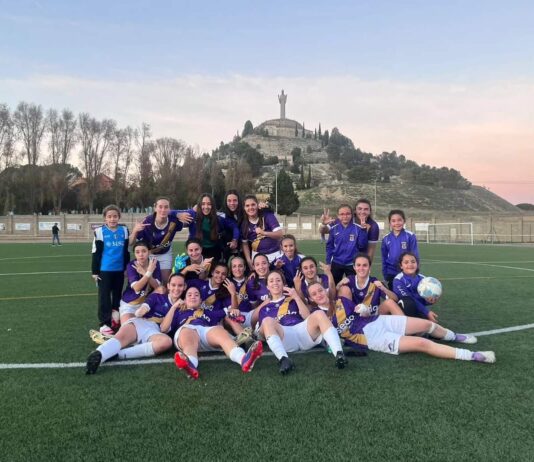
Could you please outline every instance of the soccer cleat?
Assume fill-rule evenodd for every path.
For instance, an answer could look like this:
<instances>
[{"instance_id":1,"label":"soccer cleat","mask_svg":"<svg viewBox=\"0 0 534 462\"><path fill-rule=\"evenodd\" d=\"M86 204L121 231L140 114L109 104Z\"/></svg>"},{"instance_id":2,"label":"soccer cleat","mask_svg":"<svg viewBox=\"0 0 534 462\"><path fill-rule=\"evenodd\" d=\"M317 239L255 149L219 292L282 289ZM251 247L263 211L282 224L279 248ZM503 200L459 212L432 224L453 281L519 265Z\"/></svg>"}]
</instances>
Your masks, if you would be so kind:
<instances>
[{"instance_id":1,"label":"soccer cleat","mask_svg":"<svg viewBox=\"0 0 534 462\"><path fill-rule=\"evenodd\" d=\"M261 356L263 352L263 346L261 341L255 341L251 346L243 358L241 362L242 367L242 371L246 373L250 372L253 368L255 363Z\"/></svg>"},{"instance_id":2,"label":"soccer cleat","mask_svg":"<svg viewBox=\"0 0 534 462\"><path fill-rule=\"evenodd\" d=\"M100 345L111 339L114 336L108 336L103 334L99 331L92 329L89 332L89 336L93 342L99 345Z\"/></svg>"},{"instance_id":3,"label":"soccer cleat","mask_svg":"<svg viewBox=\"0 0 534 462\"><path fill-rule=\"evenodd\" d=\"M97 370L101 363L102 357L101 351L95 350L88 356L86 366L86 374L90 375L95 374Z\"/></svg>"},{"instance_id":4,"label":"soccer cleat","mask_svg":"<svg viewBox=\"0 0 534 462\"><path fill-rule=\"evenodd\" d=\"M104 324L99 328L99 332L105 336L112 337L113 337L115 333L112 328L111 329L108 325Z\"/></svg>"},{"instance_id":5,"label":"soccer cleat","mask_svg":"<svg viewBox=\"0 0 534 462\"><path fill-rule=\"evenodd\" d=\"M475 336L464 334L455 334L454 342L468 344L473 344L477 343L477 339Z\"/></svg>"},{"instance_id":6,"label":"soccer cleat","mask_svg":"<svg viewBox=\"0 0 534 462\"><path fill-rule=\"evenodd\" d=\"M198 369L196 368L185 354L181 352L177 352L174 357L174 361L177 368L184 370L188 377L195 380L198 379L199 375Z\"/></svg>"},{"instance_id":7,"label":"soccer cleat","mask_svg":"<svg viewBox=\"0 0 534 462\"><path fill-rule=\"evenodd\" d=\"M253 339L252 329L248 327L241 332L241 333L237 335L236 340L237 345L240 346L246 343L251 339Z\"/></svg>"},{"instance_id":8,"label":"soccer cleat","mask_svg":"<svg viewBox=\"0 0 534 462\"><path fill-rule=\"evenodd\" d=\"M335 364L338 369L343 369L348 363L348 362L343 352L344 351L339 351L336 355L335 360Z\"/></svg>"},{"instance_id":9,"label":"soccer cleat","mask_svg":"<svg viewBox=\"0 0 534 462\"><path fill-rule=\"evenodd\" d=\"M472 361L486 363L495 363L496 361L496 357L494 352L492 351L485 351L481 352L473 352L471 357Z\"/></svg>"},{"instance_id":10,"label":"soccer cleat","mask_svg":"<svg viewBox=\"0 0 534 462\"><path fill-rule=\"evenodd\" d=\"M283 356L279 361L279 372L283 375L284 375L288 374L291 370L296 369L292 360L286 356Z\"/></svg>"}]
</instances>

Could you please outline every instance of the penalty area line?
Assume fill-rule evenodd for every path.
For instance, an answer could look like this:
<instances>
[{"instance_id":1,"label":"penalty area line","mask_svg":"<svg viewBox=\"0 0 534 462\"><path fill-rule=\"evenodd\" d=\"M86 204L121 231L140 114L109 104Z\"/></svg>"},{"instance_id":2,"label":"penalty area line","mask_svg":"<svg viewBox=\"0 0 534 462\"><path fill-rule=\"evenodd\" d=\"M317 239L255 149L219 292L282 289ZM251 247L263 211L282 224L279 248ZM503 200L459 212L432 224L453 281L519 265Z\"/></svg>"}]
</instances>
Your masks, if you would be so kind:
<instances>
[{"instance_id":1,"label":"penalty area line","mask_svg":"<svg viewBox=\"0 0 534 462\"><path fill-rule=\"evenodd\" d=\"M15 363L11 364L0 364L0 370L41 369L57 369L80 368L87 366L85 362L74 362L70 363L37 363L19 364ZM175 362L172 358L158 358L156 359L145 359L118 361L112 361L104 363L99 367L109 367L139 365L166 364ZM468 335L482 336L486 336L519 331L534 328L534 324L529 324L472 333ZM209 361L218 361L228 359L223 355L201 357L202 362ZM317 352L322 352L325 350L313 349L312 350L297 352L293 354L307 354ZM272 352L266 352L262 355L268 357L274 356Z\"/></svg>"}]
</instances>

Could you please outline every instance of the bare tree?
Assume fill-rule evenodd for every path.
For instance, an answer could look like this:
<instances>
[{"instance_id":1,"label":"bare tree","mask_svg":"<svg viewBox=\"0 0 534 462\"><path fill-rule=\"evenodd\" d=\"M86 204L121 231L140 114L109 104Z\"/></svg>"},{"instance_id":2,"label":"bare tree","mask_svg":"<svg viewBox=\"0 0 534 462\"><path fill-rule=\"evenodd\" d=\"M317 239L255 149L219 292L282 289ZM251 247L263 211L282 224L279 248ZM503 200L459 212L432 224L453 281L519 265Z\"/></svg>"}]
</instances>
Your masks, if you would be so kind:
<instances>
[{"instance_id":1,"label":"bare tree","mask_svg":"<svg viewBox=\"0 0 534 462\"><path fill-rule=\"evenodd\" d=\"M166 138L160 138L155 141L155 147L153 155L156 165L156 174L159 179L165 178L170 173L175 173L183 160L186 148L185 144L177 139L165 137Z\"/></svg>"},{"instance_id":2,"label":"bare tree","mask_svg":"<svg viewBox=\"0 0 534 462\"><path fill-rule=\"evenodd\" d=\"M25 102L20 102L17 108L13 115L13 120L19 135L23 143L27 160L29 165L37 165L40 153L40 147L46 126L45 119L41 105L29 104Z\"/></svg>"},{"instance_id":3,"label":"bare tree","mask_svg":"<svg viewBox=\"0 0 534 462\"><path fill-rule=\"evenodd\" d=\"M77 131L76 133L77 122L73 112L67 109L63 110L60 117L57 110L51 109L47 112L46 122L47 130L49 134L49 150L51 157L51 163L64 165L68 162L71 152L75 145L77 140Z\"/></svg>"},{"instance_id":4,"label":"bare tree","mask_svg":"<svg viewBox=\"0 0 534 462\"><path fill-rule=\"evenodd\" d=\"M111 150L113 164L114 192L115 203L119 204L122 200L125 194L129 169L131 164L134 150L134 146L138 135L136 130L129 126L124 129L118 129L114 132Z\"/></svg>"},{"instance_id":5,"label":"bare tree","mask_svg":"<svg viewBox=\"0 0 534 462\"><path fill-rule=\"evenodd\" d=\"M14 123L9 109L6 104L0 104L0 171L8 168L12 166L15 158L15 136Z\"/></svg>"},{"instance_id":6,"label":"bare tree","mask_svg":"<svg viewBox=\"0 0 534 462\"><path fill-rule=\"evenodd\" d=\"M105 170L107 157L113 141L113 136L116 129L116 122L109 119L98 121L86 113L79 114L79 128L82 160L84 173L87 187L87 197L90 213L93 209L94 199L99 189L101 177Z\"/></svg>"},{"instance_id":7,"label":"bare tree","mask_svg":"<svg viewBox=\"0 0 534 462\"><path fill-rule=\"evenodd\" d=\"M147 207L153 203L153 198L155 183L153 173L151 157L154 149L154 143L150 140L151 136L151 129L149 124L143 123L139 131L136 143L138 149L136 163L137 171L134 175L134 180L136 183L136 202L143 207Z\"/></svg>"}]
</instances>

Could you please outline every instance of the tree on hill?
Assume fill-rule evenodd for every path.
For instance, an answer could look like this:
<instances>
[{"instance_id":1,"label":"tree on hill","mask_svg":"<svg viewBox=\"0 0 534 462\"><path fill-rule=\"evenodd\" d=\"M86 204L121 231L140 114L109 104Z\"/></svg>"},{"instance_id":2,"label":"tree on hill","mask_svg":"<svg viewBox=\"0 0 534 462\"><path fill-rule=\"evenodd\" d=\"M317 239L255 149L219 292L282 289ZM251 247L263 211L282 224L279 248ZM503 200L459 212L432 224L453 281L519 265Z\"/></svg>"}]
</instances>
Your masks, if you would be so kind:
<instances>
[{"instance_id":1,"label":"tree on hill","mask_svg":"<svg viewBox=\"0 0 534 462\"><path fill-rule=\"evenodd\" d=\"M242 133L241 138L243 138L254 133L254 128L252 122L249 120L247 120L244 125L244 127Z\"/></svg>"},{"instance_id":2,"label":"tree on hill","mask_svg":"<svg viewBox=\"0 0 534 462\"><path fill-rule=\"evenodd\" d=\"M520 203L515 206L523 210L528 211L534 211L534 204L526 203Z\"/></svg>"},{"instance_id":3,"label":"tree on hill","mask_svg":"<svg viewBox=\"0 0 534 462\"><path fill-rule=\"evenodd\" d=\"M289 175L283 170L278 174L278 178L273 179L272 187L271 191L272 191L269 201L272 205L277 203L278 207L278 213L282 215L290 215L298 210L300 203L297 195L294 191L293 183Z\"/></svg>"},{"instance_id":4,"label":"tree on hill","mask_svg":"<svg viewBox=\"0 0 534 462\"><path fill-rule=\"evenodd\" d=\"M291 153L292 159L292 163L291 172L294 173L298 174L300 172L300 168L303 163L302 156L302 152L301 148L297 147L296 147L292 149Z\"/></svg>"},{"instance_id":5,"label":"tree on hill","mask_svg":"<svg viewBox=\"0 0 534 462\"><path fill-rule=\"evenodd\" d=\"M311 188L312 180L311 167L309 164L308 169L308 173L305 186L306 189L310 189Z\"/></svg>"},{"instance_id":6,"label":"tree on hill","mask_svg":"<svg viewBox=\"0 0 534 462\"><path fill-rule=\"evenodd\" d=\"M325 130L322 140L323 140L323 146L327 146L329 143L329 134L328 130Z\"/></svg>"}]
</instances>

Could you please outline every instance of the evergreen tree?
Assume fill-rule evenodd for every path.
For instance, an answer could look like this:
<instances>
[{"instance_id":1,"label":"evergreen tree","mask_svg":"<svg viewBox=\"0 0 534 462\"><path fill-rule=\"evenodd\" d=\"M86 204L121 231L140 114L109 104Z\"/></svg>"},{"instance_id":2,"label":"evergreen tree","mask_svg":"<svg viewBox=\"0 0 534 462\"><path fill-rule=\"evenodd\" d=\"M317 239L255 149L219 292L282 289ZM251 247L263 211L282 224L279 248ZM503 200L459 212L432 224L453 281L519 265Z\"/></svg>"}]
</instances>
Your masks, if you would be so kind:
<instances>
[{"instance_id":1,"label":"evergreen tree","mask_svg":"<svg viewBox=\"0 0 534 462\"><path fill-rule=\"evenodd\" d=\"M322 139L322 136L321 125L319 122L318 135L319 139Z\"/></svg>"},{"instance_id":2,"label":"evergreen tree","mask_svg":"<svg viewBox=\"0 0 534 462\"><path fill-rule=\"evenodd\" d=\"M299 207L299 200L297 195L294 191L293 183L289 175L283 170L278 175L278 180L274 179L271 188L272 193L268 201L272 204L278 204L278 213L282 215L289 215L295 212Z\"/></svg>"},{"instance_id":3,"label":"evergreen tree","mask_svg":"<svg viewBox=\"0 0 534 462\"><path fill-rule=\"evenodd\" d=\"M314 139L317 140L317 129L315 129L314 132Z\"/></svg>"},{"instance_id":4,"label":"evergreen tree","mask_svg":"<svg viewBox=\"0 0 534 462\"><path fill-rule=\"evenodd\" d=\"M325 130L323 138L324 144L324 146L327 146L329 143L329 134L328 130Z\"/></svg>"},{"instance_id":5,"label":"evergreen tree","mask_svg":"<svg viewBox=\"0 0 534 462\"><path fill-rule=\"evenodd\" d=\"M296 122L295 127L295 137L298 137L298 125Z\"/></svg>"},{"instance_id":6,"label":"evergreen tree","mask_svg":"<svg viewBox=\"0 0 534 462\"><path fill-rule=\"evenodd\" d=\"M302 138L305 138L305 125L303 121L302 128L303 126L302 133Z\"/></svg>"},{"instance_id":7,"label":"evergreen tree","mask_svg":"<svg viewBox=\"0 0 534 462\"><path fill-rule=\"evenodd\" d=\"M310 189L311 187L312 179L311 170L311 166L308 167L308 172L306 184L306 189Z\"/></svg>"},{"instance_id":8,"label":"evergreen tree","mask_svg":"<svg viewBox=\"0 0 534 462\"><path fill-rule=\"evenodd\" d=\"M242 137L243 139L245 136L253 134L254 130L254 128L252 122L249 120L248 119L245 123L241 138Z\"/></svg>"}]
</instances>

